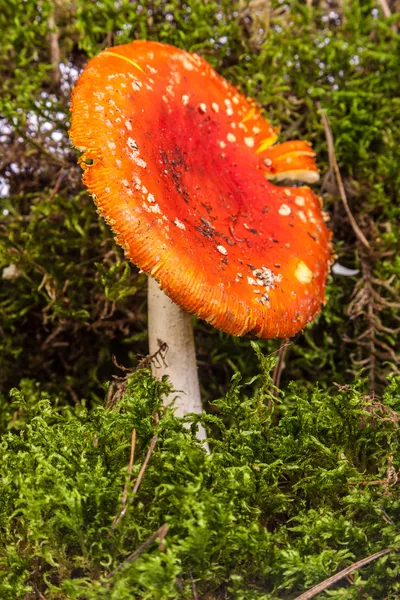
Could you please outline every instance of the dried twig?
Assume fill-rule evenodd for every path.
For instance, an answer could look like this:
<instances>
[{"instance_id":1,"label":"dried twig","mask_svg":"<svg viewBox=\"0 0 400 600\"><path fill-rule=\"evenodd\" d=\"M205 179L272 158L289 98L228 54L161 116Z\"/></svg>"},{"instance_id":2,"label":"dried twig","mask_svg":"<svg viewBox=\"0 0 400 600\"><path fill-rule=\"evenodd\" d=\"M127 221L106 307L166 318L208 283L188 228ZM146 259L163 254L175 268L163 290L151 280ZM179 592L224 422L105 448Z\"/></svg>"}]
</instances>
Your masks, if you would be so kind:
<instances>
[{"instance_id":1,"label":"dried twig","mask_svg":"<svg viewBox=\"0 0 400 600\"><path fill-rule=\"evenodd\" d=\"M356 562L329 578L320 583L294 599L297 600L309 600L325 590L335 583L351 574L357 570L379 558L394 551L392 548L388 548Z\"/></svg>"},{"instance_id":2,"label":"dried twig","mask_svg":"<svg viewBox=\"0 0 400 600\"><path fill-rule=\"evenodd\" d=\"M116 519L114 519L111 529L115 530L116 526L119 522L125 515L129 507L132 503L135 495L139 488L148 463L155 446L157 439L157 434L152 437L149 447L135 483L131 495L129 499L129 503L124 506Z\"/></svg>"},{"instance_id":3,"label":"dried twig","mask_svg":"<svg viewBox=\"0 0 400 600\"><path fill-rule=\"evenodd\" d=\"M287 351L291 343L284 340L281 340L279 348L277 352L278 356L277 362L274 368L272 378L274 387L279 388L282 373L285 367L285 359Z\"/></svg>"},{"instance_id":4,"label":"dried twig","mask_svg":"<svg viewBox=\"0 0 400 600\"><path fill-rule=\"evenodd\" d=\"M112 572L105 576L106 580L112 577L126 565L126 564L135 560L155 542L158 537L161 546L164 539L167 533L169 528L168 524L163 524L159 529L148 538L132 553Z\"/></svg>"},{"instance_id":5,"label":"dried twig","mask_svg":"<svg viewBox=\"0 0 400 600\"><path fill-rule=\"evenodd\" d=\"M121 510L120 514L115 517L112 524L111 529L114 530L119 521L123 516L122 512L125 507L128 495L128 487L130 483L134 459L136 442L136 430L135 427L132 431L131 446L131 450L129 463L128 468L128 478L126 482L124 487L123 494L121 502Z\"/></svg>"},{"instance_id":6,"label":"dried twig","mask_svg":"<svg viewBox=\"0 0 400 600\"><path fill-rule=\"evenodd\" d=\"M387 1L388 0L378 0L378 2L385 18L389 18L392 16L392 12ZM397 26L394 22L391 26L392 31L397 34Z\"/></svg>"},{"instance_id":7,"label":"dried twig","mask_svg":"<svg viewBox=\"0 0 400 600\"><path fill-rule=\"evenodd\" d=\"M348 203L346 194L339 168L337 163L332 132L329 123L329 121L319 102L318 101L317 107L321 115L327 141L328 147L329 160L331 167L334 171L341 198L351 225L356 236L359 240L366 248L371 249L370 245L358 225L352 214Z\"/></svg>"},{"instance_id":8,"label":"dried twig","mask_svg":"<svg viewBox=\"0 0 400 600\"><path fill-rule=\"evenodd\" d=\"M49 34L50 50L51 61L52 67L52 71L53 83L57 86L60 84L61 74L59 66L60 60L60 51L58 29L55 20L54 11L48 16L48 24L50 32Z\"/></svg>"},{"instance_id":9,"label":"dried twig","mask_svg":"<svg viewBox=\"0 0 400 600\"><path fill-rule=\"evenodd\" d=\"M168 344L158 339L157 341L159 346L158 350L152 354L146 356L141 359L136 368L136 370L149 367L153 362L157 366L162 364L166 366L165 360L165 356L168 351Z\"/></svg>"},{"instance_id":10,"label":"dried twig","mask_svg":"<svg viewBox=\"0 0 400 600\"><path fill-rule=\"evenodd\" d=\"M199 600L199 597L197 592L195 580L191 572L190 571L190 576L192 584L192 590L193 600Z\"/></svg>"}]
</instances>

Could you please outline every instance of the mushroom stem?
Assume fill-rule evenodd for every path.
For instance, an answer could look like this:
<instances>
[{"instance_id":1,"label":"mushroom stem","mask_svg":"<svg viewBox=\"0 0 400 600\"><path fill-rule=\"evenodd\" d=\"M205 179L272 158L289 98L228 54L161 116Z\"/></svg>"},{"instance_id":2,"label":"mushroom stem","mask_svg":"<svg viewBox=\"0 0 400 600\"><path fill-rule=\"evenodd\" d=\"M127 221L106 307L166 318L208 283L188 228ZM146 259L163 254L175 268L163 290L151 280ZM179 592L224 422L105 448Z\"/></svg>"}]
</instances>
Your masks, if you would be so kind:
<instances>
[{"instance_id":1,"label":"mushroom stem","mask_svg":"<svg viewBox=\"0 0 400 600\"><path fill-rule=\"evenodd\" d=\"M165 359L165 364L152 365L153 375L159 379L164 375L168 375L175 392L165 397L164 404L169 405L174 401L175 412L177 416L183 416L189 413L202 413L202 407L198 377L192 322L192 316L171 301L158 286L155 278L149 277L148 282L148 316L149 344L150 354L154 354L159 348L159 340L168 344L168 350ZM203 427L199 425L198 439L206 439L206 433Z\"/></svg>"}]
</instances>

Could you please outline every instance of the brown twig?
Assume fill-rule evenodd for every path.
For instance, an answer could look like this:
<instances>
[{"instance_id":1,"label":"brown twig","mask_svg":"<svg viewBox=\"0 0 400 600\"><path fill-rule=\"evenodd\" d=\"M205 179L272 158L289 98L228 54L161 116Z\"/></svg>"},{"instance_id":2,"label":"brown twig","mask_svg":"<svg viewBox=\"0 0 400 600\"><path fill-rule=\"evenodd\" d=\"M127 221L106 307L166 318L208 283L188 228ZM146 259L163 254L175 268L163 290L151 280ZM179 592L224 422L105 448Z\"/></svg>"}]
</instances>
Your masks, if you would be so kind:
<instances>
[{"instance_id":1,"label":"brown twig","mask_svg":"<svg viewBox=\"0 0 400 600\"><path fill-rule=\"evenodd\" d=\"M52 202L52 201L57 193L63 180L67 174L67 172L65 169L61 169L61 170L56 181L53 189L48 199L48 202Z\"/></svg>"},{"instance_id":2,"label":"brown twig","mask_svg":"<svg viewBox=\"0 0 400 600\"><path fill-rule=\"evenodd\" d=\"M168 350L168 344L161 340L157 340L159 347L157 351L142 358L138 364L136 370L149 367L153 362L156 366L161 364L162 362L165 367L166 365L165 360L165 356Z\"/></svg>"},{"instance_id":3,"label":"brown twig","mask_svg":"<svg viewBox=\"0 0 400 600\"><path fill-rule=\"evenodd\" d=\"M387 2L387 0L378 0L378 2L385 18L389 18L392 16L392 12ZM391 26L392 31L397 34L397 27L398 27L394 22Z\"/></svg>"},{"instance_id":4,"label":"brown twig","mask_svg":"<svg viewBox=\"0 0 400 600\"><path fill-rule=\"evenodd\" d=\"M329 160L331 167L334 171L341 198L351 225L356 236L359 240L366 248L371 249L370 244L363 234L351 212L347 199L345 190L336 158L333 136L328 119L319 102L317 102L317 107L321 115L327 141Z\"/></svg>"},{"instance_id":5,"label":"brown twig","mask_svg":"<svg viewBox=\"0 0 400 600\"><path fill-rule=\"evenodd\" d=\"M190 571L190 575L192 586L192 590L193 600L199 600L199 597L197 592L195 580L191 572Z\"/></svg>"},{"instance_id":6,"label":"brown twig","mask_svg":"<svg viewBox=\"0 0 400 600\"><path fill-rule=\"evenodd\" d=\"M50 51L52 70L53 83L57 86L60 84L61 74L59 66L60 60L60 49L59 42L58 29L55 20L54 12L49 15L48 20L49 32Z\"/></svg>"},{"instance_id":7,"label":"brown twig","mask_svg":"<svg viewBox=\"0 0 400 600\"><path fill-rule=\"evenodd\" d=\"M150 443L149 448L147 452L134 486L128 503L123 507L118 516L113 522L111 529L114 530L119 522L125 515L129 507L132 503L135 496L139 488L148 463L155 446L157 439L157 434L153 436L153 437Z\"/></svg>"},{"instance_id":8,"label":"brown twig","mask_svg":"<svg viewBox=\"0 0 400 600\"><path fill-rule=\"evenodd\" d=\"M274 387L279 388L282 373L285 367L285 359L288 349L291 344L284 340L281 340L279 348L277 352L278 356L278 359L273 371L272 379Z\"/></svg>"},{"instance_id":9,"label":"brown twig","mask_svg":"<svg viewBox=\"0 0 400 600\"><path fill-rule=\"evenodd\" d=\"M296 600L309 600L325 590L335 583L351 574L357 570L379 558L394 551L391 547L371 555L361 560L356 562L329 578L320 583L299 596L294 599Z\"/></svg>"},{"instance_id":10,"label":"brown twig","mask_svg":"<svg viewBox=\"0 0 400 600\"><path fill-rule=\"evenodd\" d=\"M114 519L112 524L111 529L114 530L119 521L123 517L122 512L125 507L128 495L128 489L131 479L132 470L134 461L135 450L136 444L136 431L135 427L132 431L131 445L131 449L130 458L128 466L128 477L124 487L123 494L121 501L121 510L119 514Z\"/></svg>"},{"instance_id":11,"label":"brown twig","mask_svg":"<svg viewBox=\"0 0 400 600\"><path fill-rule=\"evenodd\" d=\"M155 542L158 537L161 545L167 533L169 528L168 524L163 524L159 529L148 538L132 553L112 572L105 576L106 580L112 577L119 571L128 563L133 561L136 559Z\"/></svg>"}]
</instances>

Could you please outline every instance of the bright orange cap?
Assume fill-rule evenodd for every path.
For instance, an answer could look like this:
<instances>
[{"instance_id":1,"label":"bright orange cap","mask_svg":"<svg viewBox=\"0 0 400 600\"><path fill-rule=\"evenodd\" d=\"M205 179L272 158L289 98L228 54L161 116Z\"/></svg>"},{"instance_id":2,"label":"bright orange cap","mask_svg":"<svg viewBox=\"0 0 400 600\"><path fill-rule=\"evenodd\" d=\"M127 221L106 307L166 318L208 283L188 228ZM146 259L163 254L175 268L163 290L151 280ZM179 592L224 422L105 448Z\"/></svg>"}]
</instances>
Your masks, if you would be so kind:
<instances>
[{"instance_id":1,"label":"bright orange cap","mask_svg":"<svg viewBox=\"0 0 400 600\"><path fill-rule=\"evenodd\" d=\"M320 310L330 258L330 238L318 197L307 187L277 187L269 179L294 178L315 183L318 174L310 144L301 140L275 145L278 132L262 116L255 102L245 97L211 68L202 58L171 46L153 42L135 42L105 50L89 62L73 92L71 137L74 145L83 152L80 162L84 171L84 182L94 198L100 212L111 226L129 258L143 270L157 279L162 289L179 305L227 333L242 335L251 332L260 337L290 337L303 328Z\"/></svg>"}]
</instances>

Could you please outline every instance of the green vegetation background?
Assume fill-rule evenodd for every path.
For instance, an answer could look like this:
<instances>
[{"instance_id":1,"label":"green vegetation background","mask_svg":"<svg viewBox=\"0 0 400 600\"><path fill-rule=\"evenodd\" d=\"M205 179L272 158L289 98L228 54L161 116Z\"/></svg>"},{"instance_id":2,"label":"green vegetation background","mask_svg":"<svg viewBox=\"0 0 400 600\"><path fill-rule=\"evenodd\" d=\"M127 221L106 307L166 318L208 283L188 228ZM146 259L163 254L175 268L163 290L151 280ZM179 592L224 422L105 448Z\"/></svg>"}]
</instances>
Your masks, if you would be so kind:
<instances>
[{"instance_id":1,"label":"green vegetation background","mask_svg":"<svg viewBox=\"0 0 400 600\"><path fill-rule=\"evenodd\" d=\"M0 205L0 599L65 599L291 599L357 560L388 547L395 550L317 596L347 599L400 598L400 557L399 443L400 219L398 154L400 130L398 6L394 3L365 0L298 1L122 0L0 0ZM207 456L195 437L195 418L190 429L159 405L166 382L156 383L145 369L126 378L113 360L133 370L146 353L146 279L127 263L81 184L81 173L67 135L69 95L77 72L102 48L140 38L163 41L201 54L224 76L257 100L273 123L282 126L281 139L298 138L312 140L322 175L318 188L329 211L338 261L361 272L354 277L330 277L327 305L315 323L298 336L280 357L281 377L273 370L279 342L231 338L197 321L196 338L200 378L207 409L201 420L209 427L211 454ZM369 242L370 251L357 240L343 206L334 178L318 101L330 121L337 158L351 211ZM114 532L110 525L121 509L128 468L133 428L137 437L131 482L135 482L153 435L159 436L138 491ZM163 543L152 543L136 558L129 555L164 524L169 527Z\"/></svg>"}]
</instances>

